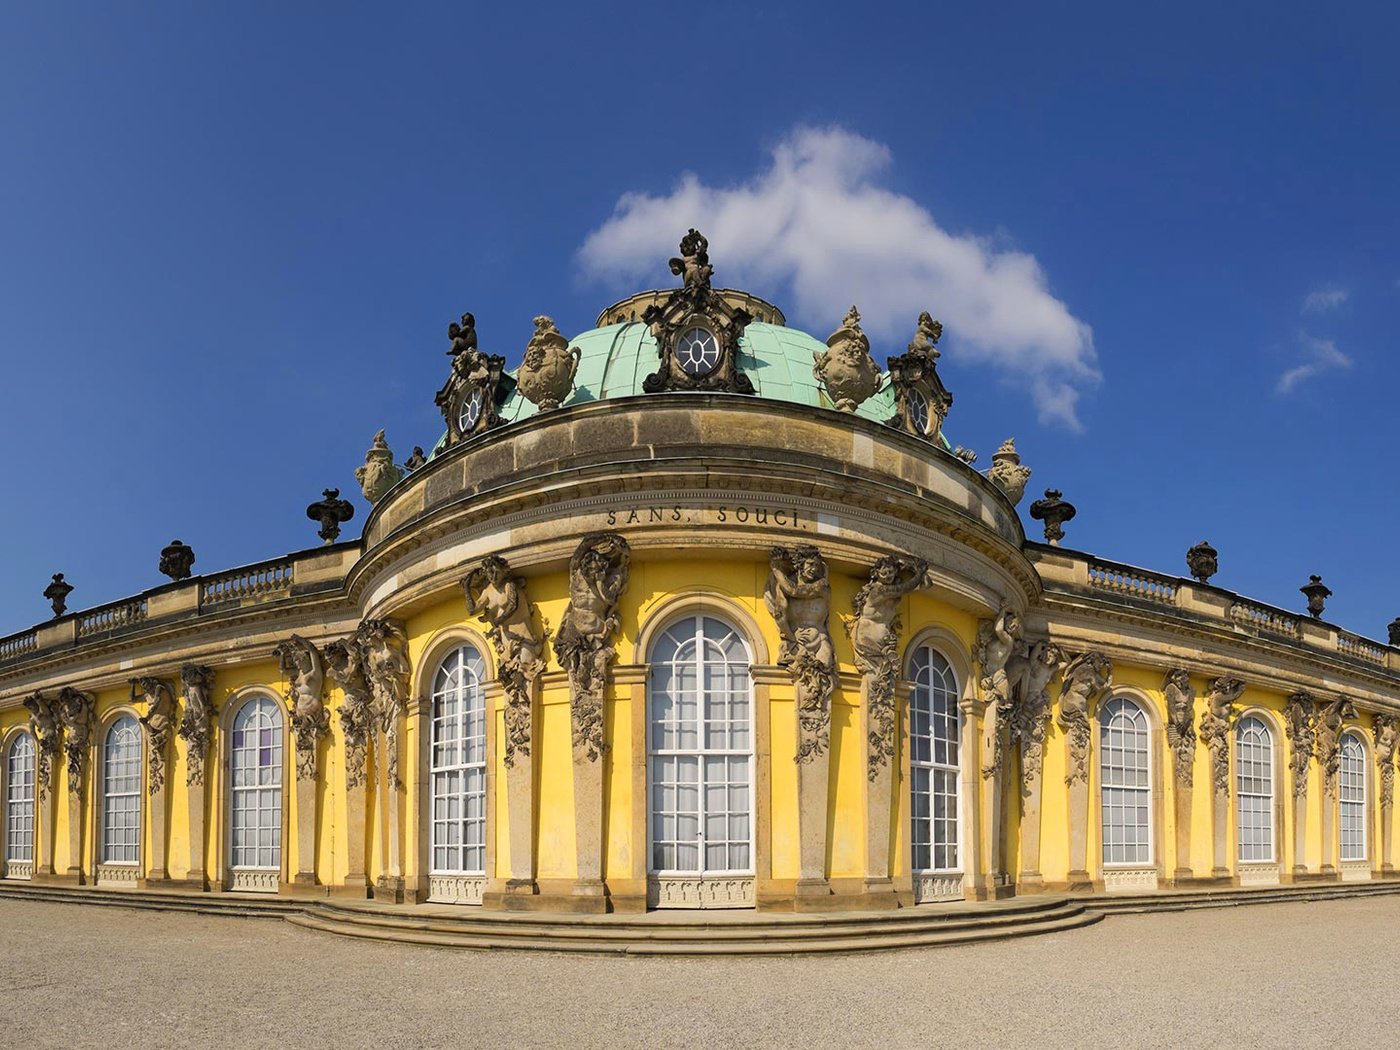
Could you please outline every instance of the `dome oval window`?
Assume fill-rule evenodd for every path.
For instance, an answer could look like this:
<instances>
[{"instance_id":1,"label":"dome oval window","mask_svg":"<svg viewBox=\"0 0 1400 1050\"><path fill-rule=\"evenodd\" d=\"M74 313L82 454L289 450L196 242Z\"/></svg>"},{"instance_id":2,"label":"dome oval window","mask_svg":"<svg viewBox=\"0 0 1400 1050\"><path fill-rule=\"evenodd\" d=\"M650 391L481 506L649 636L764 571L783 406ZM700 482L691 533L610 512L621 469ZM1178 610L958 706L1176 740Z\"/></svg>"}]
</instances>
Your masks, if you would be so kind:
<instances>
[{"instance_id":1,"label":"dome oval window","mask_svg":"<svg viewBox=\"0 0 1400 1050\"><path fill-rule=\"evenodd\" d=\"M696 326L686 330L679 338L676 345L676 354L678 362L685 373L692 378L700 378L714 371L720 360L720 348L714 334L706 328Z\"/></svg>"},{"instance_id":2,"label":"dome oval window","mask_svg":"<svg viewBox=\"0 0 1400 1050\"><path fill-rule=\"evenodd\" d=\"M929 429L930 413L930 404L924 393L918 390L911 390L908 396L908 411L910 424L916 433L927 434Z\"/></svg>"},{"instance_id":3,"label":"dome oval window","mask_svg":"<svg viewBox=\"0 0 1400 1050\"><path fill-rule=\"evenodd\" d=\"M470 433L476 426L481 416L484 402L484 389L478 386L473 389L469 397L463 400L459 412L458 421L459 431L464 434Z\"/></svg>"}]
</instances>

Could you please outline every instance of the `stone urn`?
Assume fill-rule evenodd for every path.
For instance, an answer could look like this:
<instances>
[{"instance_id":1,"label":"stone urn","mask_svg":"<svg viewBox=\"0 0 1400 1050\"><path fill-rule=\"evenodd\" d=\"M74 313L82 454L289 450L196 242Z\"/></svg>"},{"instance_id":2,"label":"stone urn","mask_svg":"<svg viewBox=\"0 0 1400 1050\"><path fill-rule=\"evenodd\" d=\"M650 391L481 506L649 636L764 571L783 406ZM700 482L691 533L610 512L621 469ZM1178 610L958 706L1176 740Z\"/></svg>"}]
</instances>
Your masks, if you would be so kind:
<instances>
[{"instance_id":1,"label":"stone urn","mask_svg":"<svg viewBox=\"0 0 1400 1050\"><path fill-rule=\"evenodd\" d=\"M360 484L364 498L372 504L377 502L387 491L403 477L403 469L393 462L393 454L385 440L385 432L382 428L374 437L371 448L366 453L365 464L355 471L356 480Z\"/></svg>"},{"instance_id":2,"label":"stone urn","mask_svg":"<svg viewBox=\"0 0 1400 1050\"><path fill-rule=\"evenodd\" d=\"M570 348L567 340L559 331L551 318L543 315L534 318L536 330L526 347L523 362L516 376L517 387L523 395L543 412L558 408L572 390L580 355L579 348Z\"/></svg>"},{"instance_id":3,"label":"stone urn","mask_svg":"<svg viewBox=\"0 0 1400 1050\"><path fill-rule=\"evenodd\" d=\"M858 405L876 393L882 385L882 373L870 353L869 339L860 328L860 316L855 306L851 306L840 327L827 340L828 351L824 354L814 353L814 375L823 385L839 411L854 412Z\"/></svg>"},{"instance_id":4,"label":"stone urn","mask_svg":"<svg viewBox=\"0 0 1400 1050\"><path fill-rule=\"evenodd\" d=\"M1030 468L1023 465L1015 447L1014 438L1008 438L993 455L993 463L986 476L1005 493L1013 505L1018 505L1022 498L1029 478L1032 472Z\"/></svg>"}]
</instances>

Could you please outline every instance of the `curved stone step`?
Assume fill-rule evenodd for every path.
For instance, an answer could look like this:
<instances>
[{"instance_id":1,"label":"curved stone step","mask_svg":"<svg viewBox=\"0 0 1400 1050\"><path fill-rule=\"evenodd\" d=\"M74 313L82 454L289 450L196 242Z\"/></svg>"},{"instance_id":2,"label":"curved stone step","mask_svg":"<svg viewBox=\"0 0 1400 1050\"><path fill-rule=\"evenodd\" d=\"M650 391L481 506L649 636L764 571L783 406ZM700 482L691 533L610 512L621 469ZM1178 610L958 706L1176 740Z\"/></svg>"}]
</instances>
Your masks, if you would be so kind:
<instances>
[{"instance_id":1,"label":"curved stone step","mask_svg":"<svg viewBox=\"0 0 1400 1050\"><path fill-rule=\"evenodd\" d=\"M1168 891L1152 895L1087 896L1082 899L1089 909L1105 913L1142 913L1160 911L1195 910L1261 904L1332 900L1400 894L1400 881L1287 885L1262 888L1225 888L1210 890Z\"/></svg>"}]
</instances>

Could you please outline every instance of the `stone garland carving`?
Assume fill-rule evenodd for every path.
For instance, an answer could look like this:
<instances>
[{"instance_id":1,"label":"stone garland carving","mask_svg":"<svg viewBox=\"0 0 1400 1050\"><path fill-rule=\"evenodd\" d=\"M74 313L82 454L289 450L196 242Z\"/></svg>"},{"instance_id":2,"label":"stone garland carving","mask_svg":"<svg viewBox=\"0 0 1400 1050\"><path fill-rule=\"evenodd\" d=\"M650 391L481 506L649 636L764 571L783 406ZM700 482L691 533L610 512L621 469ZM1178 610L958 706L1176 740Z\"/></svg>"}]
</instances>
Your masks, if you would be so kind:
<instances>
[{"instance_id":1,"label":"stone garland carving","mask_svg":"<svg viewBox=\"0 0 1400 1050\"><path fill-rule=\"evenodd\" d=\"M95 710L95 698L90 694L72 687L64 687L59 691L57 699L57 713L64 730L64 740L70 789L80 793L84 759L91 745Z\"/></svg>"},{"instance_id":2,"label":"stone garland carving","mask_svg":"<svg viewBox=\"0 0 1400 1050\"><path fill-rule=\"evenodd\" d=\"M61 728L55 703L37 691L21 701L30 714L29 726L36 743L36 777L38 788L38 799L45 800L52 785L52 760L59 750L61 743Z\"/></svg>"},{"instance_id":3,"label":"stone garland carving","mask_svg":"<svg viewBox=\"0 0 1400 1050\"><path fill-rule=\"evenodd\" d=\"M780 637L778 664L786 668L795 686L799 733L796 761L803 764L827 753L830 737L830 700L836 684L835 654L828 627L831 603L831 591L828 566L816 546L801 544L790 547L774 546L770 552L770 574L764 593L765 606L777 625Z\"/></svg>"},{"instance_id":4,"label":"stone garland carving","mask_svg":"<svg viewBox=\"0 0 1400 1050\"><path fill-rule=\"evenodd\" d=\"M358 787L366 784L368 740L373 730L372 692L366 676L366 656L362 645L356 636L328 643L324 650L327 671L344 696L338 715L345 741L347 787Z\"/></svg>"},{"instance_id":5,"label":"stone garland carving","mask_svg":"<svg viewBox=\"0 0 1400 1050\"><path fill-rule=\"evenodd\" d=\"M538 630L534 625L538 610L528 601L525 578L511 575L509 563L503 558L491 555L461 581L469 615L479 615L491 625L488 634L498 656L498 676L505 698L505 764L513 768L517 756L530 756L532 743L532 716L534 683L545 668L548 629Z\"/></svg>"},{"instance_id":6,"label":"stone garland carving","mask_svg":"<svg viewBox=\"0 0 1400 1050\"><path fill-rule=\"evenodd\" d=\"M1373 717L1373 727L1375 738L1375 751L1380 781L1380 799L1383 807L1389 807L1394 803L1395 759L1397 746L1400 742L1400 717L1390 714L1376 713Z\"/></svg>"},{"instance_id":7,"label":"stone garland carving","mask_svg":"<svg viewBox=\"0 0 1400 1050\"><path fill-rule=\"evenodd\" d=\"M355 470L355 478L360 485L363 497L372 504L377 503L404 475L404 470L394 462L393 454L385 439L385 430L381 428L374 436L370 449L366 452L364 464Z\"/></svg>"},{"instance_id":8,"label":"stone garland carving","mask_svg":"<svg viewBox=\"0 0 1400 1050\"><path fill-rule=\"evenodd\" d=\"M1233 706L1244 690L1244 682L1228 676L1221 676L1210 682L1206 711L1202 714L1198 736L1207 746L1211 759L1212 782L1215 795L1229 795L1230 782L1229 751L1230 730L1233 720Z\"/></svg>"},{"instance_id":9,"label":"stone garland carving","mask_svg":"<svg viewBox=\"0 0 1400 1050\"><path fill-rule=\"evenodd\" d=\"M754 393L753 383L738 366L739 339L752 317L744 308L731 305L723 296L711 290L710 282L713 270L709 262L707 240L692 227L680 243L680 256L669 261L672 273L683 277L684 286L671 292L664 303L648 306L642 316L658 346L659 370L643 379L643 388L648 394L674 390L717 391L746 394ZM695 332L697 339L686 338Z\"/></svg>"},{"instance_id":10,"label":"stone garland carving","mask_svg":"<svg viewBox=\"0 0 1400 1050\"><path fill-rule=\"evenodd\" d=\"M355 637L365 657L366 676L371 690L373 723L381 741L381 758L384 762L388 781L395 790L403 787L399 775L398 738L401 716L406 709L410 663L407 653L407 637L402 627L391 621L380 619L367 619L360 624Z\"/></svg>"},{"instance_id":11,"label":"stone garland carving","mask_svg":"<svg viewBox=\"0 0 1400 1050\"><path fill-rule=\"evenodd\" d=\"M896 733L895 694L899 668L899 636L902 626L899 614L899 605L904 596L928 584L928 566L925 560L891 555L878 560L870 571L869 579L856 593L853 600L854 616L846 620L854 651L856 665L867 680L866 698L870 711L868 779L875 780L881 767L893 762Z\"/></svg>"},{"instance_id":12,"label":"stone garland carving","mask_svg":"<svg viewBox=\"0 0 1400 1050\"><path fill-rule=\"evenodd\" d=\"M1352 702L1345 696L1320 706L1316 722L1316 746L1317 756L1323 772L1323 789L1325 797L1332 799L1336 796L1340 754L1340 739L1344 722L1356 718L1357 714Z\"/></svg>"},{"instance_id":13,"label":"stone garland carving","mask_svg":"<svg viewBox=\"0 0 1400 1050\"><path fill-rule=\"evenodd\" d=\"M991 760L981 771L984 777L990 777L1000 770L1004 761L1003 725L1011 720L1014 701L1011 678L1006 669L1021 642L1022 629L1019 617L1009 603L1004 603L995 620L981 621L974 656L981 668L980 684L984 699L995 706L995 716L998 722Z\"/></svg>"},{"instance_id":14,"label":"stone garland carving","mask_svg":"<svg viewBox=\"0 0 1400 1050\"><path fill-rule=\"evenodd\" d=\"M187 744L187 785L196 786L204 784L205 764L210 744L215 706L210 696L215 674L210 667L190 664L182 667L180 671L181 685L185 703L177 733Z\"/></svg>"},{"instance_id":15,"label":"stone garland carving","mask_svg":"<svg viewBox=\"0 0 1400 1050\"><path fill-rule=\"evenodd\" d=\"M502 393L505 364L504 356L485 354L478 350L474 316L470 313L463 313L460 323L449 324L450 349L446 352L453 358L451 375L436 395L434 401L443 413L447 426L449 444L496 426L501 422L498 412L498 400Z\"/></svg>"},{"instance_id":16,"label":"stone garland carving","mask_svg":"<svg viewBox=\"0 0 1400 1050\"><path fill-rule=\"evenodd\" d=\"M1069 761L1066 779L1067 784L1086 781L1088 774L1088 757L1092 735L1088 713L1091 703L1112 687L1113 664L1106 656L1098 652L1088 652L1073 658L1065 669L1057 722L1066 734Z\"/></svg>"},{"instance_id":17,"label":"stone garland carving","mask_svg":"<svg viewBox=\"0 0 1400 1050\"><path fill-rule=\"evenodd\" d=\"M1014 438L1007 438L992 456L993 463L986 476L1003 491L1014 506L1022 500L1028 480L1032 473L1031 468L1024 466L1016 449Z\"/></svg>"},{"instance_id":18,"label":"stone garland carving","mask_svg":"<svg viewBox=\"0 0 1400 1050\"><path fill-rule=\"evenodd\" d=\"M1312 695L1303 690L1289 696L1285 709L1285 719L1291 754L1289 764L1293 777L1293 793L1296 798L1304 798L1307 792L1309 764L1315 752L1317 731L1317 704Z\"/></svg>"},{"instance_id":19,"label":"stone garland carving","mask_svg":"<svg viewBox=\"0 0 1400 1050\"><path fill-rule=\"evenodd\" d=\"M536 330L527 344L522 364L517 372L516 381L519 392L543 412L556 410L572 390L581 352L577 347L570 349L568 340L561 334L551 317L540 315L533 319Z\"/></svg>"},{"instance_id":20,"label":"stone garland carving","mask_svg":"<svg viewBox=\"0 0 1400 1050\"><path fill-rule=\"evenodd\" d=\"M1165 675L1163 689L1167 707L1166 735L1172 753L1174 774L1177 783L1188 787L1192 784L1196 741L1194 723L1195 691L1190 681L1190 674L1185 669L1170 669Z\"/></svg>"},{"instance_id":21,"label":"stone garland carving","mask_svg":"<svg viewBox=\"0 0 1400 1050\"><path fill-rule=\"evenodd\" d=\"M824 353L813 351L814 366L813 374L825 387L837 410L853 414L858 405L878 392L883 382L881 370L870 354L870 341L860 328L860 315L854 304L845 316L841 324L827 340L828 350Z\"/></svg>"},{"instance_id":22,"label":"stone garland carving","mask_svg":"<svg viewBox=\"0 0 1400 1050\"><path fill-rule=\"evenodd\" d=\"M298 780L310 780L316 777L318 742L329 731L329 713L323 700L324 678L323 658L315 645L295 633L291 638L278 644L275 650L281 671L289 680L287 699L295 742Z\"/></svg>"},{"instance_id":23,"label":"stone garland carving","mask_svg":"<svg viewBox=\"0 0 1400 1050\"><path fill-rule=\"evenodd\" d=\"M174 732L175 709L174 697L168 685L160 679L150 676L143 676L130 680L133 703L138 689L147 707L147 713L138 719L147 730L148 758L148 792L152 795L157 794L165 784L167 746Z\"/></svg>"},{"instance_id":24,"label":"stone garland carving","mask_svg":"<svg viewBox=\"0 0 1400 1050\"><path fill-rule=\"evenodd\" d=\"M594 762L608 749L605 740L605 699L609 666L616 653L611 641L620 624L618 601L630 578L630 547L620 534L598 531L584 537L570 560L569 601L553 644L555 655L568 674L571 690L572 739L575 752Z\"/></svg>"},{"instance_id":25,"label":"stone garland carving","mask_svg":"<svg viewBox=\"0 0 1400 1050\"><path fill-rule=\"evenodd\" d=\"M1066 667L1061 648L1045 639L1033 644L1026 655L1015 654L1008 662L1007 671L1014 700L1009 721L1009 739L1020 744L1022 756L1022 782L1028 789L1040 774L1050 713L1049 682Z\"/></svg>"},{"instance_id":26,"label":"stone garland carving","mask_svg":"<svg viewBox=\"0 0 1400 1050\"><path fill-rule=\"evenodd\" d=\"M887 421L888 425L936 442L953 403L953 397L943 384L937 373L936 362L940 355L937 345L942 333L942 325L926 311L919 315L915 334L903 355L887 358L887 366L896 404L896 414Z\"/></svg>"}]
</instances>

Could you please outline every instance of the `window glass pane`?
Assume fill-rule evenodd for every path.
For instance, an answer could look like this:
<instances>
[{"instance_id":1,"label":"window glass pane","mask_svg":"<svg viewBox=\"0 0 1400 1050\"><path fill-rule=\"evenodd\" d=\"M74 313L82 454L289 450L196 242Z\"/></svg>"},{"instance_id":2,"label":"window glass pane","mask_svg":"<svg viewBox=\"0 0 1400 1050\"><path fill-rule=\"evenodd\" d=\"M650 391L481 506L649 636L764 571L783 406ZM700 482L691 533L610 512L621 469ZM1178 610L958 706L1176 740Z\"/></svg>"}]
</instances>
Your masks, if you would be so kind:
<instances>
[{"instance_id":1,"label":"window glass pane","mask_svg":"<svg viewBox=\"0 0 1400 1050\"><path fill-rule=\"evenodd\" d=\"M1146 714L1136 702L1121 697L1106 702L1099 715L1102 844L1104 865L1143 865L1151 863L1150 802L1150 729Z\"/></svg>"},{"instance_id":2,"label":"window glass pane","mask_svg":"<svg viewBox=\"0 0 1400 1050\"><path fill-rule=\"evenodd\" d=\"M281 836L283 765L283 721L280 707L268 697L248 700L234 718L230 759L232 787L230 805L231 813L230 860L233 867L275 869L281 866Z\"/></svg>"},{"instance_id":3,"label":"window glass pane","mask_svg":"<svg viewBox=\"0 0 1400 1050\"><path fill-rule=\"evenodd\" d=\"M959 802L960 780L959 754L960 712L958 706L958 686L948 661L932 646L920 646L912 656L910 668L914 684L909 713L909 738L911 777L912 864L915 872L955 870L959 867Z\"/></svg>"},{"instance_id":4,"label":"window glass pane","mask_svg":"<svg viewBox=\"0 0 1400 1050\"><path fill-rule=\"evenodd\" d=\"M431 701L430 780L432 792L431 804L430 852L434 874L484 874L485 804L485 751L486 709L482 682L486 664L473 646L463 646L447 654L436 673Z\"/></svg>"}]
</instances>

